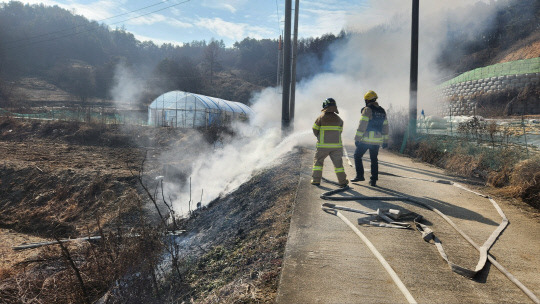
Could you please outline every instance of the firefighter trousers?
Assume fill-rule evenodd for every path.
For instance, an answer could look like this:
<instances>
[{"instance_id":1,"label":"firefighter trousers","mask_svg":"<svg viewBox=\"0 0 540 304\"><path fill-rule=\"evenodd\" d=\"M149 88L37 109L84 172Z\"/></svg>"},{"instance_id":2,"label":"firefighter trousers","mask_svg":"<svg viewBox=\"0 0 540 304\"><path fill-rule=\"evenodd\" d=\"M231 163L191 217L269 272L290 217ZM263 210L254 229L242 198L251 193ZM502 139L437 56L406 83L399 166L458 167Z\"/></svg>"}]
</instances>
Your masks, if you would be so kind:
<instances>
[{"instance_id":1,"label":"firefighter trousers","mask_svg":"<svg viewBox=\"0 0 540 304\"><path fill-rule=\"evenodd\" d=\"M355 164L357 177L364 178L364 168L362 160L363 155L369 150L370 159L371 163L371 175L370 180L378 181L378 159L379 145L369 144L357 141L355 142L356 148L354 155Z\"/></svg>"},{"instance_id":2,"label":"firefighter trousers","mask_svg":"<svg viewBox=\"0 0 540 304\"><path fill-rule=\"evenodd\" d=\"M343 163L343 148L317 148L315 153L313 169L312 174L312 182L317 183L321 183L322 173L325 157L329 156L335 168L335 171L339 184L343 185L347 183L346 172L345 174Z\"/></svg>"}]
</instances>

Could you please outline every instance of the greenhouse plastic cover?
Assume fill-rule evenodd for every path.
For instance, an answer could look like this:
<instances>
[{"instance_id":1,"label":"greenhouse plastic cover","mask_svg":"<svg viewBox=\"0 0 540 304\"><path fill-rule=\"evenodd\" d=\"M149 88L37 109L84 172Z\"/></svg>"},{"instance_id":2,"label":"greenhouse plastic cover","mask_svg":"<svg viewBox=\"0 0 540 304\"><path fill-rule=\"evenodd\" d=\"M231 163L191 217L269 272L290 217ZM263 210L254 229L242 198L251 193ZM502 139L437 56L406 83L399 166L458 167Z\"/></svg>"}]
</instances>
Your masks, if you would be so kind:
<instances>
[{"instance_id":1,"label":"greenhouse plastic cover","mask_svg":"<svg viewBox=\"0 0 540 304\"><path fill-rule=\"evenodd\" d=\"M222 111L238 113L242 113L249 116L254 113L247 105L237 102L230 101L218 98L192 93L180 91L171 91L158 96L149 106L149 108L161 110L162 109L166 110L171 109L187 109L191 110L194 108L201 108L214 109ZM192 103L196 101L196 105Z\"/></svg>"}]
</instances>

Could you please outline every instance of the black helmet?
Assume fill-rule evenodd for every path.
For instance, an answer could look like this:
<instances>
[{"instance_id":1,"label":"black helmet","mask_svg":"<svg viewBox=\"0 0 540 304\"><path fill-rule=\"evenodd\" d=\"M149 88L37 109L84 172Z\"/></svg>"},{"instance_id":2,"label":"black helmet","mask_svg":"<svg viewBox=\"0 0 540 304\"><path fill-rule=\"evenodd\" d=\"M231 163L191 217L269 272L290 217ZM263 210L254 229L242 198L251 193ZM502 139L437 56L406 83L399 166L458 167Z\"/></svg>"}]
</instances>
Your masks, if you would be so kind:
<instances>
[{"instance_id":1,"label":"black helmet","mask_svg":"<svg viewBox=\"0 0 540 304\"><path fill-rule=\"evenodd\" d=\"M332 98L328 98L323 102L322 107L324 109L328 107L334 105L332 106L337 106L336 101Z\"/></svg>"}]
</instances>

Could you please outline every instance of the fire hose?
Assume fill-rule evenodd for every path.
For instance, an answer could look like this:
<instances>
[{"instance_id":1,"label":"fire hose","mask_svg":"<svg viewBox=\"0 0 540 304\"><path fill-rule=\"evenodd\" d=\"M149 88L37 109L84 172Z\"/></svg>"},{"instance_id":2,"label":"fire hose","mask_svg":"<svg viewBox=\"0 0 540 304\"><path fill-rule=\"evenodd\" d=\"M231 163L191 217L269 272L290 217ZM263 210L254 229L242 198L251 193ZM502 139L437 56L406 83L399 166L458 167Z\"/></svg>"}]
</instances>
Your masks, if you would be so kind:
<instances>
[{"instance_id":1,"label":"fire hose","mask_svg":"<svg viewBox=\"0 0 540 304\"><path fill-rule=\"evenodd\" d=\"M362 219L357 220L359 224L368 224L376 226L383 227L406 229L411 228L410 224L398 221L406 217L413 218L415 228L421 233L424 240L435 245L441 256L448 264L452 271L470 279L474 278L485 266L488 260L535 303L540 304L540 300L524 285L501 265L489 254L489 250L509 223L504 213L497 203L489 196L471 190L460 184L444 180L432 180L412 178L432 182L451 185L485 198L489 200L502 218L501 222L498 227L494 230L482 246L479 246L467 235L449 218L439 210L429 205L411 197L374 196L370 197L362 196L357 196L337 197L333 195L346 191L351 187L341 188L323 193L320 198L325 200L342 201L371 201L375 200L380 201L398 201L409 202L423 207L436 213L452 226L460 235L480 252L479 260L474 270L463 267L451 262L444 250L442 244L431 229L421 223L422 216L414 213L403 213L399 210L391 209L369 212L341 206L329 203L324 203L322 207L324 211L339 216L370 248L374 245L368 245L367 240L355 226L350 223L338 210L360 213L367 215L375 216L379 220L385 221L366 221ZM395 280L395 282L406 297L410 303L416 303L414 301L399 279ZM386 268L385 263L377 255L379 254L372 251ZM391 174L398 177L409 178L402 176ZM389 272L393 279L395 274Z\"/></svg>"}]
</instances>

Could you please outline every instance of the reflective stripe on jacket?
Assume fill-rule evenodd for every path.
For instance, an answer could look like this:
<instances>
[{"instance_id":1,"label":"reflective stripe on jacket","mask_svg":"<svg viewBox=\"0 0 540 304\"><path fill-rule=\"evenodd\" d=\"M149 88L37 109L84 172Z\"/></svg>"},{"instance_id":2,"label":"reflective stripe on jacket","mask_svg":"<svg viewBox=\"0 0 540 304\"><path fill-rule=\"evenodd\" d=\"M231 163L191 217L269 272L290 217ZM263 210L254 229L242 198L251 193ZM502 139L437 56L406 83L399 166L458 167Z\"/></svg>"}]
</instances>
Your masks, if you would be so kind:
<instances>
[{"instance_id":1,"label":"reflective stripe on jacket","mask_svg":"<svg viewBox=\"0 0 540 304\"><path fill-rule=\"evenodd\" d=\"M317 144L317 148L342 148L343 146L341 138L341 134L343 130L343 121L336 113L332 112L324 112L317 118L314 124L312 129L314 134L318 139Z\"/></svg>"},{"instance_id":2,"label":"reflective stripe on jacket","mask_svg":"<svg viewBox=\"0 0 540 304\"><path fill-rule=\"evenodd\" d=\"M362 113L359 125L356 133L355 140L361 142L368 144L377 145L381 145L384 143L388 143L389 138L388 131L388 121L385 114L383 109L379 106L377 102L374 102L367 106L362 109ZM374 120L374 114L378 115L378 119L382 120L382 123ZM375 107L375 111L371 109ZM377 111L377 113L373 112Z\"/></svg>"}]
</instances>

